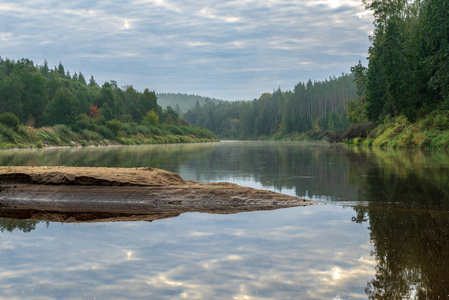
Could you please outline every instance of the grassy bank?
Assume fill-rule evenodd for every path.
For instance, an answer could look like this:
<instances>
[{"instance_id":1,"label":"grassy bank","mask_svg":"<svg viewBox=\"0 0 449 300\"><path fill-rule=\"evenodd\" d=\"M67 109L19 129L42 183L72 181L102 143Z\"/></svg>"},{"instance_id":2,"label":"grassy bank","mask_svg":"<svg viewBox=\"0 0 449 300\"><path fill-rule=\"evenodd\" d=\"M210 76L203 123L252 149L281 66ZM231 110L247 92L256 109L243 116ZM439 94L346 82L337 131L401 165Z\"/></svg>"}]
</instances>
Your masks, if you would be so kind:
<instances>
[{"instance_id":1,"label":"grassy bank","mask_svg":"<svg viewBox=\"0 0 449 300\"><path fill-rule=\"evenodd\" d=\"M357 145L377 147L400 148L442 149L449 149L449 112L435 112L413 123L409 122L405 117L400 117L386 121L375 128L370 132L366 138L355 137L347 139L345 143Z\"/></svg>"},{"instance_id":2,"label":"grassy bank","mask_svg":"<svg viewBox=\"0 0 449 300\"><path fill-rule=\"evenodd\" d=\"M218 141L215 135L207 129L190 126L163 125L157 126L139 125L133 122L121 124L112 122L108 124L87 126L84 128L78 125L76 126L58 125L51 127L34 128L30 126L21 125L15 130L3 124L0 124L0 149L17 148L38 148L56 146L95 146L115 144L131 145L148 144L184 143L207 142Z\"/></svg>"}]
</instances>

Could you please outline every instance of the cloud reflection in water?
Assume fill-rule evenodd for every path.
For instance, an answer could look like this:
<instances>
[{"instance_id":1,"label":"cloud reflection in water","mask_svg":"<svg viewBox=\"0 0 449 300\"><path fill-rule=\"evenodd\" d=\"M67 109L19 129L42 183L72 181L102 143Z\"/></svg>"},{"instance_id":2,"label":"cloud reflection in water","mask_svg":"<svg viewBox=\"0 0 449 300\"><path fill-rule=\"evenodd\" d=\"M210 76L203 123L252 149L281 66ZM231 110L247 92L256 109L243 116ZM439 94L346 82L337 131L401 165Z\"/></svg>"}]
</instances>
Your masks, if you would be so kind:
<instances>
[{"instance_id":1,"label":"cloud reflection in water","mask_svg":"<svg viewBox=\"0 0 449 300\"><path fill-rule=\"evenodd\" d=\"M92 224L62 224L52 223L48 228L40 223L36 230L27 234L3 233L3 239L8 242L1 246L0 262L2 266L0 288L4 297L63 298L99 298L118 299L122 298L181 299L289 299L308 298L325 299L343 297L366 298L364 291L367 282L373 278L375 263L369 255L371 248L366 228L350 221L354 211L328 205L229 215L217 215L193 213L184 214L177 218L148 222Z\"/></svg>"}]
</instances>

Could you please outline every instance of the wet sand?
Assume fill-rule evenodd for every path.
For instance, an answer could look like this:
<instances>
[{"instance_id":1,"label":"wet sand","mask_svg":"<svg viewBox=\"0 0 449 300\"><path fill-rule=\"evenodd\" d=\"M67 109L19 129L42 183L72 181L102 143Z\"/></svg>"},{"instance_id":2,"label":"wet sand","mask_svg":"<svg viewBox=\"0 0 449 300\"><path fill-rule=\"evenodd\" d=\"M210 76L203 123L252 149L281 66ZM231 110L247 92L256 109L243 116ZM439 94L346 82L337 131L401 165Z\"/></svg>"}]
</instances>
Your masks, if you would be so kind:
<instances>
[{"instance_id":1,"label":"wet sand","mask_svg":"<svg viewBox=\"0 0 449 300\"><path fill-rule=\"evenodd\" d=\"M138 220L149 221L177 216L185 212L197 212L227 214L259 210L270 210L282 208L313 205L318 203L296 197L273 192L245 187L229 183L201 183L183 180L178 174L155 168L49 167L0 167L0 217L63 222L134 221Z\"/></svg>"}]
</instances>

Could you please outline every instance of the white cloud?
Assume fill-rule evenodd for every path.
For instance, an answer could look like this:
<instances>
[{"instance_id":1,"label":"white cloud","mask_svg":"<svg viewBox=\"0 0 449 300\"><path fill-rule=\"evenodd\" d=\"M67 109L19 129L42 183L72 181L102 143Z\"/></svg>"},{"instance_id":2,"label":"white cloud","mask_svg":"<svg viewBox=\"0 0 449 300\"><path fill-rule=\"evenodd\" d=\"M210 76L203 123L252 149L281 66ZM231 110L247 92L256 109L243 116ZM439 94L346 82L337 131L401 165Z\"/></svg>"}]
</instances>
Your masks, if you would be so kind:
<instances>
[{"instance_id":1,"label":"white cloud","mask_svg":"<svg viewBox=\"0 0 449 300\"><path fill-rule=\"evenodd\" d=\"M291 89L297 82L309 79L323 79L331 75L349 71L350 67L365 57L369 45L368 36L372 31L371 15L358 0L326 0L304 1L281 0L261 1L252 0L242 1L196 1L187 3L179 0L152 0L84 2L63 2L51 0L25 2L19 5L12 1L0 4L0 35L2 56L17 59L27 57L39 64L46 60L57 63L61 61L68 70L80 70L86 74L93 74L99 82L114 79L121 84L132 84L139 89L149 87L159 92L180 92L203 94L219 98L240 99L251 99L257 97L264 91L280 86L284 89ZM261 75L261 70L271 70ZM227 74L223 78L217 74Z\"/></svg>"}]
</instances>

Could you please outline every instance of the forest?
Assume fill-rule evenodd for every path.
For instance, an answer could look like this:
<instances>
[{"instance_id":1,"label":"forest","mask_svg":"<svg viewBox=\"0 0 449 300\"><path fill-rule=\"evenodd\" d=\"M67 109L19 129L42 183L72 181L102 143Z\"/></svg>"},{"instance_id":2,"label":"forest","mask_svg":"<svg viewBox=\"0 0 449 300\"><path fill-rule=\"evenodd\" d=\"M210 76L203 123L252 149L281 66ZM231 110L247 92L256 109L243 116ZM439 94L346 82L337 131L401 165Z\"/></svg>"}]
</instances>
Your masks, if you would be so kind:
<instances>
[{"instance_id":1,"label":"forest","mask_svg":"<svg viewBox=\"0 0 449 300\"><path fill-rule=\"evenodd\" d=\"M374 18L374 28L373 35L369 37L372 44L368 50L368 65L364 67L361 61L350 69L351 73L321 81L298 83L292 91L275 90L271 93L267 93L250 102L218 102L207 101L202 105L198 104L182 116L190 123L208 128L223 138L260 139L319 139L326 138L331 141L346 141L378 146L437 148L449 148L449 0L386 1L382 0L362 0L368 10L372 11Z\"/></svg>"},{"instance_id":2,"label":"forest","mask_svg":"<svg viewBox=\"0 0 449 300\"><path fill-rule=\"evenodd\" d=\"M158 103L160 105L164 108L170 106L180 115L186 112L195 106L198 101L198 105L202 105L208 102L220 103L218 102L224 101L217 99L198 95L175 93L157 93Z\"/></svg>"},{"instance_id":3,"label":"forest","mask_svg":"<svg viewBox=\"0 0 449 300\"><path fill-rule=\"evenodd\" d=\"M370 39L373 45L368 49L369 61L365 75L366 89L362 95L366 100L366 116L373 121L379 121L387 117L395 117L403 115L409 120L413 121L430 113L435 110L449 110L449 0L419 0L411 1L403 0L395 1L363 0L367 8L373 12L375 29Z\"/></svg>"},{"instance_id":4,"label":"forest","mask_svg":"<svg viewBox=\"0 0 449 300\"><path fill-rule=\"evenodd\" d=\"M266 93L251 101L239 101L231 102L194 95L176 94L159 94L164 103L164 108L158 104L158 96L147 88L142 92L135 90L132 85L119 87L115 81L106 82L100 87L92 75L88 81L81 72L71 73L61 64L50 69L46 61L37 67L28 58L17 61L0 58L0 114L7 112L18 118L20 124L39 128L44 126L65 125L75 133L91 130L113 139L120 131L135 134L152 134L141 125L151 126L158 136L161 130L169 128L173 134L192 135L195 129L200 137L214 138L212 132L224 139L285 139L289 140L324 139L371 145L403 147L449 147L449 0L384 1L380 0L362 0L368 10L372 11L374 18L374 32L369 38L372 44L368 50L368 63L365 67L361 61L350 69L350 73L320 81L300 82L291 90L274 89L272 93ZM7 129L0 129L8 136Z\"/></svg>"},{"instance_id":5,"label":"forest","mask_svg":"<svg viewBox=\"0 0 449 300\"><path fill-rule=\"evenodd\" d=\"M359 94L354 104L363 116L363 121L371 121L380 125L370 132L366 139L355 140L355 143L385 147L449 148L449 0L384 1L378 0L362 0L367 9L371 10L374 16L374 31L370 39L372 44L368 51L368 67L363 67L360 63L353 68Z\"/></svg>"},{"instance_id":6,"label":"forest","mask_svg":"<svg viewBox=\"0 0 449 300\"><path fill-rule=\"evenodd\" d=\"M75 140L83 145L101 143L107 140L124 144L187 142L206 140L216 140L215 134L207 130L190 126L170 105L164 109L158 105L156 93L147 89L142 92L137 91L131 85L120 88L115 81L106 82L100 87L92 75L88 81L80 71L72 74L61 64L50 69L46 61L41 65L35 65L31 60L23 58L17 61L0 58L0 148L29 145L34 146L43 146L43 143L54 145L66 145Z\"/></svg>"},{"instance_id":7,"label":"forest","mask_svg":"<svg viewBox=\"0 0 449 300\"><path fill-rule=\"evenodd\" d=\"M307 137L313 139L322 139L326 131L334 131L343 132L349 127L350 121L346 113L346 102L351 99L356 98L357 94L353 74L343 74L338 77L331 77L323 81L314 81L310 80L306 83L301 82L296 85L293 90L283 91L279 88L271 93L264 93L259 98L252 101L239 101L233 102L217 101L207 101L202 105L196 104L195 107L183 114L184 118L193 125L203 126L223 138L256 139L295 137Z\"/></svg>"}]
</instances>

